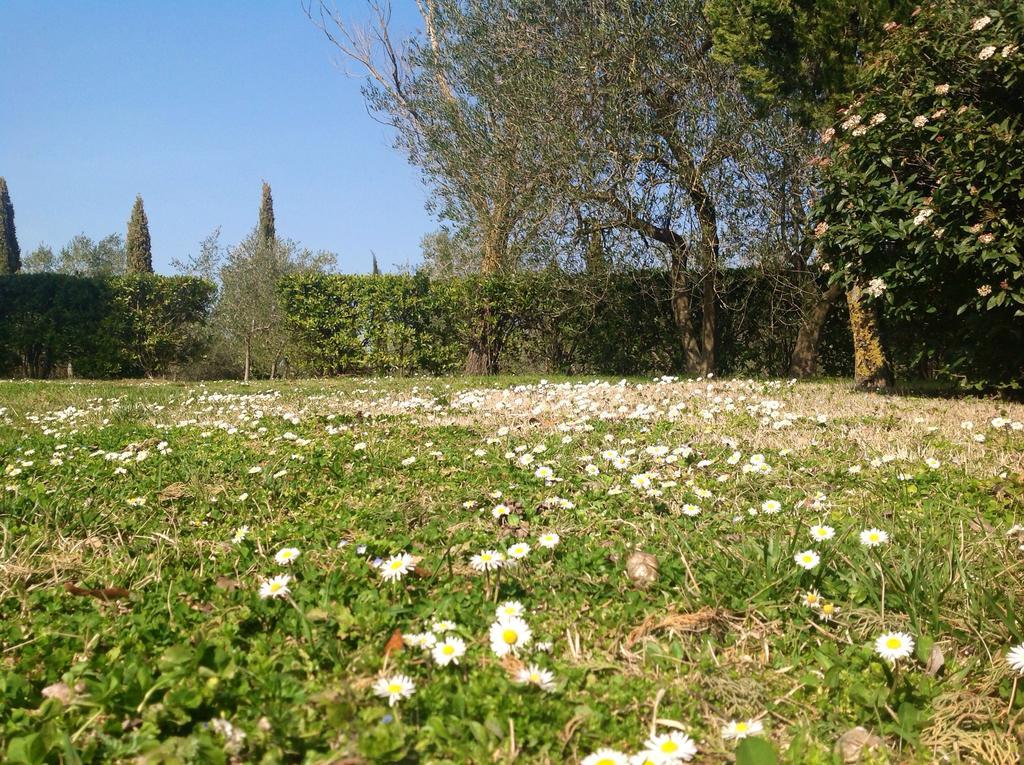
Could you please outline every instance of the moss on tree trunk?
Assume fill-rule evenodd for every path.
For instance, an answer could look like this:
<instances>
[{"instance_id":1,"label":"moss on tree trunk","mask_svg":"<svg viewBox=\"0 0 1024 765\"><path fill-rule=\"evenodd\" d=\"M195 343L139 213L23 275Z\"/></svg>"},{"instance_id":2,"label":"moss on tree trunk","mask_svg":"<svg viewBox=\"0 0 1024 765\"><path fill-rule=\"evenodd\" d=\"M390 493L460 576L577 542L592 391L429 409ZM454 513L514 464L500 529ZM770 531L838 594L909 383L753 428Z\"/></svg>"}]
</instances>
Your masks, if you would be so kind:
<instances>
[{"instance_id":1,"label":"moss on tree trunk","mask_svg":"<svg viewBox=\"0 0 1024 765\"><path fill-rule=\"evenodd\" d=\"M857 388L866 389L880 389L890 387L893 383L893 376L882 339L880 330L877 310L873 302L866 299L862 287L855 283L847 293L847 301L854 347L854 383Z\"/></svg>"}]
</instances>

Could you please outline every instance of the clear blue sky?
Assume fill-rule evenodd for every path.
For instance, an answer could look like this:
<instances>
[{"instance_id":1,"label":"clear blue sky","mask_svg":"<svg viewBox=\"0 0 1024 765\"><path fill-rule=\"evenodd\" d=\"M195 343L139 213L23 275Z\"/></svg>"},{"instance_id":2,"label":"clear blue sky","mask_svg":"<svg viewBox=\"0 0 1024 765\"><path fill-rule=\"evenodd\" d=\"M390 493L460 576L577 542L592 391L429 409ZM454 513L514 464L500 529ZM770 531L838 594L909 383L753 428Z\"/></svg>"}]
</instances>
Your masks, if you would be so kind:
<instances>
[{"instance_id":1,"label":"clear blue sky","mask_svg":"<svg viewBox=\"0 0 1024 765\"><path fill-rule=\"evenodd\" d=\"M420 236L437 227L423 207L428 194L416 172L393 147L391 132L368 116L359 91L362 81L345 75L334 49L304 15L299 0L0 0L0 174L7 178L15 208L18 237L24 254L44 242L58 249L79 231L96 238L124 230L136 192L143 195L149 220L156 271L168 274L170 259L198 251L198 242L217 226L222 226L222 243L236 243L256 222L262 178L272 183L278 232L311 248L337 252L339 271L369 271L372 248L384 269L418 260ZM394 0L396 21L409 30L416 20L413 0ZM335 0L343 14L364 17L363 0Z\"/></svg>"}]
</instances>

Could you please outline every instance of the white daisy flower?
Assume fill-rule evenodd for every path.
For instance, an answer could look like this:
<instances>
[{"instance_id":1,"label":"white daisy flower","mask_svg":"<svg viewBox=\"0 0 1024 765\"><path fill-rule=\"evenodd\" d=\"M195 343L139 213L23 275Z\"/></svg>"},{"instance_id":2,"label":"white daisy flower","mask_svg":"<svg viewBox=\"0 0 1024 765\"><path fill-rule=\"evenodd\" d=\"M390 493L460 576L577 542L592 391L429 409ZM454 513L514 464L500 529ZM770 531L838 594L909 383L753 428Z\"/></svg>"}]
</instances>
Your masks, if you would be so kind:
<instances>
[{"instance_id":1,"label":"white daisy flower","mask_svg":"<svg viewBox=\"0 0 1024 765\"><path fill-rule=\"evenodd\" d=\"M489 631L490 642L492 651L500 658L512 653L513 654L530 643L532 638L532 631L525 621L518 617L502 617L492 624Z\"/></svg>"},{"instance_id":2,"label":"white daisy flower","mask_svg":"<svg viewBox=\"0 0 1024 765\"><path fill-rule=\"evenodd\" d=\"M458 664L460 658L465 654L466 650L465 642L460 638L456 636L448 636L442 642L438 642L432 649L432 656L435 662L440 666L446 666L451 663Z\"/></svg>"},{"instance_id":3,"label":"white daisy flower","mask_svg":"<svg viewBox=\"0 0 1024 765\"><path fill-rule=\"evenodd\" d=\"M403 635L402 639L405 644L410 647L428 650L432 649L437 643L436 635L429 631L422 633L411 633Z\"/></svg>"},{"instance_id":4,"label":"white daisy flower","mask_svg":"<svg viewBox=\"0 0 1024 765\"><path fill-rule=\"evenodd\" d=\"M757 720L749 720L745 721L731 721L722 727L722 738L728 740L737 740L752 736L760 735L764 729L763 724Z\"/></svg>"},{"instance_id":5,"label":"white daisy flower","mask_svg":"<svg viewBox=\"0 0 1024 765\"><path fill-rule=\"evenodd\" d=\"M484 572L492 571L501 567L505 561L505 554L495 550L486 550L473 556L470 561L470 565L474 570Z\"/></svg>"},{"instance_id":6,"label":"white daisy flower","mask_svg":"<svg viewBox=\"0 0 1024 765\"><path fill-rule=\"evenodd\" d=\"M883 658L893 663L912 654L915 644L914 638L904 632L891 632L880 635L875 642L875 651Z\"/></svg>"},{"instance_id":7,"label":"white daisy flower","mask_svg":"<svg viewBox=\"0 0 1024 765\"><path fill-rule=\"evenodd\" d=\"M415 561L412 555L404 552L386 559L379 567L379 571L382 578L386 581L395 581L399 580L413 569L415 565Z\"/></svg>"},{"instance_id":8,"label":"white daisy flower","mask_svg":"<svg viewBox=\"0 0 1024 765\"><path fill-rule=\"evenodd\" d=\"M628 756L616 750L608 748L602 748L584 758L579 765L630 765Z\"/></svg>"},{"instance_id":9,"label":"white daisy flower","mask_svg":"<svg viewBox=\"0 0 1024 765\"><path fill-rule=\"evenodd\" d=\"M554 674L548 670L541 668L534 664L532 664L520 670L516 675L516 682L523 684L533 684L545 691L551 691L555 689Z\"/></svg>"},{"instance_id":10,"label":"white daisy flower","mask_svg":"<svg viewBox=\"0 0 1024 765\"><path fill-rule=\"evenodd\" d=\"M405 675L400 674L387 677L381 677L374 683L373 690L376 696L388 699L389 706L393 706L400 701L411 697L415 692L415 685L412 679Z\"/></svg>"},{"instance_id":11,"label":"white daisy flower","mask_svg":"<svg viewBox=\"0 0 1024 765\"><path fill-rule=\"evenodd\" d=\"M653 483L651 475L648 473L641 473L630 477L630 483L632 487L641 490L645 490L650 489Z\"/></svg>"},{"instance_id":12,"label":"white daisy flower","mask_svg":"<svg viewBox=\"0 0 1024 765\"><path fill-rule=\"evenodd\" d=\"M681 731L673 731L669 733L653 736L644 743L645 748L676 761L689 761L697 754L697 748L695 742L686 734Z\"/></svg>"},{"instance_id":13,"label":"white daisy flower","mask_svg":"<svg viewBox=\"0 0 1024 765\"><path fill-rule=\"evenodd\" d=\"M673 758L671 759L653 750L645 749L633 755L629 758L629 765L671 765L680 761Z\"/></svg>"},{"instance_id":14,"label":"white daisy flower","mask_svg":"<svg viewBox=\"0 0 1024 765\"><path fill-rule=\"evenodd\" d=\"M798 553L793 557L796 564L806 570L813 570L820 562L820 558L817 552L810 550L806 550Z\"/></svg>"},{"instance_id":15,"label":"white daisy flower","mask_svg":"<svg viewBox=\"0 0 1024 765\"><path fill-rule=\"evenodd\" d=\"M542 535L538 538L538 545L545 548L552 549L560 543L560 536L554 532L549 532Z\"/></svg>"},{"instance_id":16,"label":"white daisy flower","mask_svg":"<svg viewBox=\"0 0 1024 765\"><path fill-rule=\"evenodd\" d=\"M292 578L288 575L277 575L266 580L260 584L259 595L261 599L286 597L290 592L289 583Z\"/></svg>"},{"instance_id":17,"label":"white daisy flower","mask_svg":"<svg viewBox=\"0 0 1024 765\"><path fill-rule=\"evenodd\" d=\"M825 525L815 525L810 527L810 536L816 541L823 541L832 539L835 535L835 530L833 527Z\"/></svg>"},{"instance_id":18,"label":"white daisy flower","mask_svg":"<svg viewBox=\"0 0 1024 765\"><path fill-rule=\"evenodd\" d=\"M819 609L822 604L822 599L819 593L815 590L808 590L802 595L801 600L805 606L815 609Z\"/></svg>"},{"instance_id":19,"label":"white daisy flower","mask_svg":"<svg viewBox=\"0 0 1024 765\"><path fill-rule=\"evenodd\" d=\"M510 546L507 550L508 559L513 560L522 560L528 555L531 549L530 545L526 543L521 542Z\"/></svg>"},{"instance_id":20,"label":"white daisy flower","mask_svg":"<svg viewBox=\"0 0 1024 765\"><path fill-rule=\"evenodd\" d=\"M504 617L522 617L525 612L523 604L518 601L506 601L498 606L496 610L496 618L500 619Z\"/></svg>"},{"instance_id":21,"label":"white daisy flower","mask_svg":"<svg viewBox=\"0 0 1024 765\"><path fill-rule=\"evenodd\" d=\"M1024 676L1024 642L1011 648L1008 652L1006 658L1007 663L1012 670Z\"/></svg>"},{"instance_id":22,"label":"white daisy flower","mask_svg":"<svg viewBox=\"0 0 1024 765\"><path fill-rule=\"evenodd\" d=\"M297 548L286 547L279 550L274 557L275 562L281 565L287 565L295 561L301 554Z\"/></svg>"},{"instance_id":23,"label":"white daisy flower","mask_svg":"<svg viewBox=\"0 0 1024 765\"><path fill-rule=\"evenodd\" d=\"M862 545L869 547L877 547L887 543L889 540L889 536L887 532L876 528L872 528L861 531L860 536L860 541Z\"/></svg>"}]
</instances>

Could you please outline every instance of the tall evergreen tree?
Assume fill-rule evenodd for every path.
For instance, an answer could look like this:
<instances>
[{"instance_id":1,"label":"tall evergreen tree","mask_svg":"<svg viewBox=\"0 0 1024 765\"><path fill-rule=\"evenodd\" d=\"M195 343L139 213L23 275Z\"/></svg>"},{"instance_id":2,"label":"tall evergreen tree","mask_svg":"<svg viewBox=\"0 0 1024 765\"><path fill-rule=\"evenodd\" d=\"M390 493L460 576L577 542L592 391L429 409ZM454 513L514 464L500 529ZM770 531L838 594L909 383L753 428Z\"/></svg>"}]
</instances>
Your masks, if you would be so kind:
<instances>
[{"instance_id":1,"label":"tall evergreen tree","mask_svg":"<svg viewBox=\"0 0 1024 765\"><path fill-rule=\"evenodd\" d=\"M381 273L375 252L371 250L372 260L372 275L377 276Z\"/></svg>"},{"instance_id":2,"label":"tall evergreen tree","mask_svg":"<svg viewBox=\"0 0 1024 765\"><path fill-rule=\"evenodd\" d=\"M14 219L14 211L5 178L0 177L0 274L6 273L13 274L21 269L20 249L17 240Z\"/></svg>"},{"instance_id":3,"label":"tall evergreen tree","mask_svg":"<svg viewBox=\"0 0 1024 765\"><path fill-rule=\"evenodd\" d=\"M132 273L153 273L152 263L151 240L148 225L148 220L145 212L141 195L137 195L128 224L126 244L127 272Z\"/></svg>"},{"instance_id":4,"label":"tall evergreen tree","mask_svg":"<svg viewBox=\"0 0 1024 765\"><path fill-rule=\"evenodd\" d=\"M273 200L270 186L265 180L262 185L262 196L259 217L258 232L260 244L266 246L274 242L276 238L276 232L273 205Z\"/></svg>"}]
</instances>

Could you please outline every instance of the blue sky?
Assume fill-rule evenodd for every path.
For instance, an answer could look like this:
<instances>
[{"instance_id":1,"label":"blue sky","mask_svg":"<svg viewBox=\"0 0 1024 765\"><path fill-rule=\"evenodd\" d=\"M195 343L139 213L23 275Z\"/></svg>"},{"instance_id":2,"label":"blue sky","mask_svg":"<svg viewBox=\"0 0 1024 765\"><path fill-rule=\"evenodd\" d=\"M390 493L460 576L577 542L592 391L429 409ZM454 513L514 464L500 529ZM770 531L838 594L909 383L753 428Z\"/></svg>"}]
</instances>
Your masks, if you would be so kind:
<instances>
[{"instance_id":1,"label":"blue sky","mask_svg":"<svg viewBox=\"0 0 1024 765\"><path fill-rule=\"evenodd\" d=\"M299 0L141 0L0 0L0 175L6 176L14 203L19 241L25 254L43 241L57 249L79 231L95 238L124 230L136 192L143 195L149 220L156 271L170 273L170 259L197 252L199 240L221 225L223 244L238 241L256 222L262 178L272 184L278 233L311 248L335 251L341 272L369 271L373 248L385 270L418 260L420 236L438 226L424 209L427 192L414 168L392 146L391 132L368 116L360 92L361 80L346 76L331 45L303 14ZM409 30L416 20L413 0L394 0L396 23ZM363 18L363 0L335 0L343 14Z\"/></svg>"}]
</instances>

